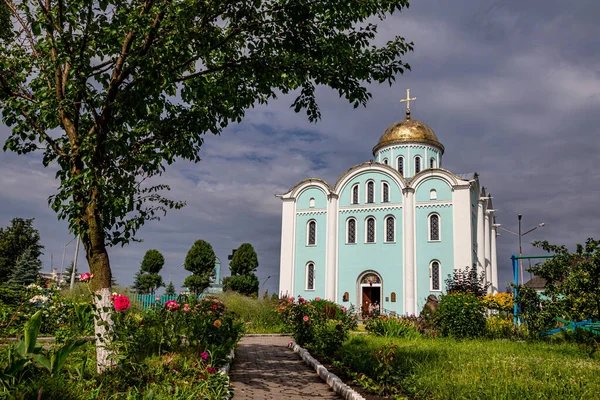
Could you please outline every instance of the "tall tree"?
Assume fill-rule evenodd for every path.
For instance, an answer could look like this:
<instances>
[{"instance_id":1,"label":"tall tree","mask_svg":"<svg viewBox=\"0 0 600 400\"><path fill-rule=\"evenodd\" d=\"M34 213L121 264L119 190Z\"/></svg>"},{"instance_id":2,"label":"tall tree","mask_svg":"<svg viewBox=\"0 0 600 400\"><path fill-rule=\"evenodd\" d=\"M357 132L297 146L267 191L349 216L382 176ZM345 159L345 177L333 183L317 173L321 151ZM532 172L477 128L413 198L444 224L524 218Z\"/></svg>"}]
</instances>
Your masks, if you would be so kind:
<instances>
[{"instance_id":1,"label":"tall tree","mask_svg":"<svg viewBox=\"0 0 600 400\"><path fill-rule=\"evenodd\" d=\"M13 218L9 227L4 228L0 228L0 282L5 282L11 277L19 259L29 249L29 258L34 259L38 261L44 247L40 244L40 236L38 231L33 226L34 219Z\"/></svg>"},{"instance_id":2,"label":"tall tree","mask_svg":"<svg viewBox=\"0 0 600 400\"><path fill-rule=\"evenodd\" d=\"M159 287L164 286L163 278L159 274L165 262L164 257L158 250L150 249L145 254L141 264L140 271L135 276L133 288L139 293L144 294L154 294Z\"/></svg>"},{"instance_id":3,"label":"tall tree","mask_svg":"<svg viewBox=\"0 0 600 400\"><path fill-rule=\"evenodd\" d=\"M210 285L210 280L214 274L214 269L216 261L216 257L212 247L209 243L203 240L197 240L188 252L185 259L184 268L193 273L185 279L183 286L186 287L196 294L200 293Z\"/></svg>"},{"instance_id":4,"label":"tall tree","mask_svg":"<svg viewBox=\"0 0 600 400\"><path fill-rule=\"evenodd\" d=\"M176 292L174 284L172 282L168 282L170 283L166 286L165 295L171 296L176 295Z\"/></svg>"},{"instance_id":5,"label":"tall tree","mask_svg":"<svg viewBox=\"0 0 600 400\"><path fill-rule=\"evenodd\" d=\"M10 278L9 283L23 285L27 285L36 282L39 278L39 273L42 266L40 260L34 256L34 252L30 249L27 249L19 258L13 271Z\"/></svg>"},{"instance_id":6,"label":"tall tree","mask_svg":"<svg viewBox=\"0 0 600 400\"><path fill-rule=\"evenodd\" d=\"M219 134L229 123L241 121L247 108L266 103L280 93L299 93L292 106L296 113L305 109L311 122L321 117L314 93L317 85L329 86L355 106L365 105L371 96L364 85L371 82L390 83L409 66L399 58L413 47L400 36L379 47L374 44L378 27L370 21L384 18L408 6L408 0L259 0L255 1L193 0L183 2L144 0L121 1L61 0L38 1L1 0L10 9L15 38L0 38L0 104L4 123L13 128L3 148L22 154L43 148L43 164L57 166L58 192L49 199L60 219L67 219L72 232L81 236L91 272L98 310L110 306L111 269L106 246L131 242L139 228L147 221L184 204L164 198L160 192L169 186L149 184L145 179L161 174L176 158L198 162L204 133ZM96 323L98 372L111 365L105 337L108 324ZM103 313L96 319L97 323L110 317Z\"/></svg>"},{"instance_id":7,"label":"tall tree","mask_svg":"<svg viewBox=\"0 0 600 400\"><path fill-rule=\"evenodd\" d=\"M239 275L247 275L251 273L255 272L258 267L258 258L256 253L253 247L250 243L243 243L237 250L234 254L230 263L230 270L232 276Z\"/></svg>"}]
</instances>

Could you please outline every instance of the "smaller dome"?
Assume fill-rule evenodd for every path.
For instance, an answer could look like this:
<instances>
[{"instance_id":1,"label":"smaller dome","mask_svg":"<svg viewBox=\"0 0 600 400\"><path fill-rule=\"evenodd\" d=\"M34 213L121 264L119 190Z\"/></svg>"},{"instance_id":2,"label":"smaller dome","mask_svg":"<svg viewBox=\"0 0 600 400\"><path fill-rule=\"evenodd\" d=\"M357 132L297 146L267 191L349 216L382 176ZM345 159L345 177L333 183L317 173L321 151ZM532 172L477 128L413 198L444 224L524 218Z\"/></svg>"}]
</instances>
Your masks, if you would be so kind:
<instances>
[{"instance_id":1,"label":"smaller dome","mask_svg":"<svg viewBox=\"0 0 600 400\"><path fill-rule=\"evenodd\" d=\"M397 122L388 127L380 138L378 143L373 149L373 154L375 155L377 151L383 147L394 144L409 143L424 143L432 145L439 148L443 154L444 150L444 147L439 141L437 137L431 128L423 122L408 118Z\"/></svg>"}]
</instances>

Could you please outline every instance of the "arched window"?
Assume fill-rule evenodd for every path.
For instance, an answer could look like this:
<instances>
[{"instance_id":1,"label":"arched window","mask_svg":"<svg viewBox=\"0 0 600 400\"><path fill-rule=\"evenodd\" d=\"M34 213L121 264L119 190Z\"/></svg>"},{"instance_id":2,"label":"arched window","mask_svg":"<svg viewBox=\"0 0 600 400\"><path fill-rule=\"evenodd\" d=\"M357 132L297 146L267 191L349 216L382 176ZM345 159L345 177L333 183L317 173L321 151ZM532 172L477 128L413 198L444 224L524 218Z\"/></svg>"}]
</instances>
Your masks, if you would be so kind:
<instances>
[{"instance_id":1,"label":"arched window","mask_svg":"<svg viewBox=\"0 0 600 400\"><path fill-rule=\"evenodd\" d=\"M396 294L397 293L393 292L391 294L391 302L396 302Z\"/></svg>"},{"instance_id":2,"label":"arched window","mask_svg":"<svg viewBox=\"0 0 600 400\"><path fill-rule=\"evenodd\" d=\"M389 196L389 184L385 182L383 182L382 185L382 202L388 202L390 201Z\"/></svg>"},{"instance_id":3,"label":"arched window","mask_svg":"<svg viewBox=\"0 0 600 400\"><path fill-rule=\"evenodd\" d=\"M437 191L435 189L431 189L430 192L430 200L436 200L437 198Z\"/></svg>"},{"instance_id":4,"label":"arched window","mask_svg":"<svg viewBox=\"0 0 600 400\"><path fill-rule=\"evenodd\" d=\"M312 220L308 222L307 243L308 246L316 245L316 221Z\"/></svg>"},{"instance_id":5,"label":"arched window","mask_svg":"<svg viewBox=\"0 0 600 400\"><path fill-rule=\"evenodd\" d=\"M367 217L365 226L366 232L365 236L366 238L366 243L375 243L376 238L375 233L375 218L371 217Z\"/></svg>"},{"instance_id":6,"label":"arched window","mask_svg":"<svg viewBox=\"0 0 600 400\"><path fill-rule=\"evenodd\" d=\"M439 215L434 213L435 214L430 214L429 219L429 240L432 241L439 241L440 239L440 219Z\"/></svg>"},{"instance_id":7,"label":"arched window","mask_svg":"<svg viewBox=\"0 0 600 400\"><path fill-rule=\"evenodd\" d=\"M356 243L356 220L353 218L349 218L347 221L347 243L352 244Z\"/></svg>"},{"instance_id":8,"label":"arched window","mask_svg":"<svg viewBox=\"0 0 600 400\"><path fill-rule=\"evenodd\" d=\"M355 184L352 188L352 193L351 204L358 204L359 202L359 184Z\"/></svg>"},{"instance_id":9,"label":"arched window","mask_svg":"<svg viewBox=\"0 0 600 400\"><path fill-rule=\"evenodd\" d=\"M306 290L314 290L315 286L315 267L313 262L307 264L306 271Z\"/></svg>"},{"instance_id":10,"label":"arched window","mask_svg":"<svg viewBox=\"0 0 600 400\"><path fill-rule=\"evenodd\" d=\"M309 202L309 206L310 208L314 208L315 206L315 200L314 198L310 198Z\"/></svg>"},{"instance_id":11,"label":"arched window","mask_svg":"<svg viewBox=\"0 0 600 400\"><path fill-rule=\"evenodd\" d=\"M440 265L438 261L433 261L430 266L430 290L433 291L440 291L441 289L440 278Z\"/></svg>"},{"instance_id":12,"label":"arched window","mask_svg":"<svg viewBox=\"0 0 600 400\"><path fill-rule=\"evenodd\" d=\"M373 203L374 201L374 183L373 181L369 181L368 183L367 181L367 196L366 203Z\"/></svg>"},{"instance_id":13,"label":"arched window","mask_svg":"<svg viewBox=\"0 0 600 400\"><path fill-rule=\"evenodd\" d=\"M404 175L404 158L401 156L397 158L397 168L399 172L403 177Z\"/></svg>"},{"instance_id":14,"label":"arched window","mask_svg":"<svg viewBox=\"0 0 600 400\"><path fill-rule=\"evenodd\" d=\"M395 220L393 216L387 216L385 220L385 241L388 242L394 242L395 240Z\"/></svg>"},{"instance_id":15,"label":"arched window","mask_svg":"<svg viewBox=\"0 0 600 400\"><path fill-rule=\"evenodd\" d=\"M388 159L386 158L383 159L383 164L388 165Z\"/></svg>"},{"instance_id":16,"label":"arched window","mask_svg":"<svg viewBox=\"0 0 600 400\"><path fill-rule=\"evenodd\" d=\"M436 159L432 157L431 159L430 157L430 168L434 168L438 167L436 165Z\"/></svg>"},{"instance_id":17,"label":"arched window","mask_svg":"<svg viewBox=\"0 0 600 400\"><path fill-rule=\"evenodd\" d=\"M416 156L415 159L415 174L418 174L421 170L421 158L420 156Z\"/></svg>"}]
</instances>

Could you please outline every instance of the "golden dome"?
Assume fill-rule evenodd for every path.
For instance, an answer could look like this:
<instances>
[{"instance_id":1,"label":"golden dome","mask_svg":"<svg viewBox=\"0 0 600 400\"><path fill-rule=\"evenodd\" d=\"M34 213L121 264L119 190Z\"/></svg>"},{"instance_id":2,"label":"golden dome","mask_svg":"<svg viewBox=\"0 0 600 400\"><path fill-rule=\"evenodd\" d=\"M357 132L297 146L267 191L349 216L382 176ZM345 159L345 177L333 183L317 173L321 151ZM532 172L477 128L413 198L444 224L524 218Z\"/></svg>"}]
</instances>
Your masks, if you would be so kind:
<instances>
[{"instance_id":1,"label":"golden dome","mask_svg":"<svg viewBox=\"0 0 600 400\"><path fill-rule=\"evenodd\" d=\"M417 120L412 119L408 118L397 122L388 127L380 138L378 143L373 149L373 154L383 147L394 144L409 143L424 143L432 145L441 149L442 155L444 151L444 147L439 141L432 129L424 123Z\"/></svg>"}]
</instances>

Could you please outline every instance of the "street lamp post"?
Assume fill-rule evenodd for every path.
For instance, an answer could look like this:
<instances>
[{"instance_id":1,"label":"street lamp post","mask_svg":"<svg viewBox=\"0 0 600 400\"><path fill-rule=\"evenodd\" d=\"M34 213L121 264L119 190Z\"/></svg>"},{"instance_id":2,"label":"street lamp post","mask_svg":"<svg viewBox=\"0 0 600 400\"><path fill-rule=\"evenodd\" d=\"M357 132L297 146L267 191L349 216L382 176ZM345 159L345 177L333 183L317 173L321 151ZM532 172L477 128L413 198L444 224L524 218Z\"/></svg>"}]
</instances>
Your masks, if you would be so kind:
<instances>
[{"instance_id":1,"label":"street lamp post","mask_svg":"<svg viewBox=\"0 0 600 400\"><path fill-rule=\"evenodd\" d=\"M268 279L270 279L271 276L268 276L262 283L260 288L259 291L259 295L262 288Z\"/></svg>"},{"instance_id":2,"label":"street lamp post","mask_svg":"<svg viewBox=\"0 0 600 400\"><path fill-rule=\"evenodd\" d=\"M505 228L498 226L498 228L519 237L519 256L522 256L522 237L531 232L541 227L545 226L545 223L540 223L534 227L523 233L522 234L521 225L522 215L518 213L518 234ZM522 261L523 260L519 259L519 279L521 284L523 284L523 270Z\"/></svg>"}]
</instances>

